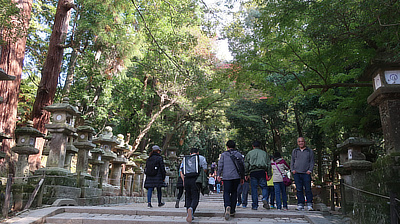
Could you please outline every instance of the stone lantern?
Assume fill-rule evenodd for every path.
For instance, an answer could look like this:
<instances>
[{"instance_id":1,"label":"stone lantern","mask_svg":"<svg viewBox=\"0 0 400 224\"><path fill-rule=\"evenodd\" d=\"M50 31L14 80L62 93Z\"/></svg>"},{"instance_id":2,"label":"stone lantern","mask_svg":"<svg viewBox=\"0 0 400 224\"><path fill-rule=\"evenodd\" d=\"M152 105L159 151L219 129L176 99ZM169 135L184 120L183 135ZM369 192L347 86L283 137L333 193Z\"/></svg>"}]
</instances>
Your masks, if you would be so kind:
<instances>
[{"instance_id":1,"label":"stone lantern","mask_svg":"<svg viewBox=\"0 0 400 224\"><path fill-rule=\"evenodd\" d=\"M400 61L395 63L377 63L369 67L364 74L364 78L372 78L374 91L368 98L368 103L374 106L378 106L379 108L382 126L385 142L385 147L388 154L394 153L395 152L400 153L400 115L399 111L400 107Z\"/></svg>"},{"instance_id":2,"label":"stone lantern","mask_svg":"<svg viewBox=\"0 0 400 224\"><path fill-rule=\"evenodd\" d=\"M0 132L0 149L2 146L2 140L5 139L11 139L11 137L7 135L2 132ZM2 151L0 151L0 159L5 158L6 156L6 154Z\"/></svg>"},{"instance_id":3,"label":"stone lantern","mask_svg":"<svg viewBox=\"0 0 400 224\"><path fill-rule=\"evenodd\" d=\"M62 103L56 103L52 105L44 107L44 109L52 113L52 123L44 125L52 134L52 139L49 145L50 147L49 155L47 161L46 168L51 168L51 167L64 169L65 160L66 154L66 150L68 142L68 136L72 135L76 132L76 128L74 128L74 117L80 115L80 112L73 106L68 103L69 98L64 98ZM66 169L65 172L69 172Z\"/></svg>"},{"instance_id":4,"label":"stone lantern","mask_svg":"<svg viewBox=\"0 0 400 224\"><path fill-rule=\"evenodd\" d=\"M11 76L7 74L4 70L0 68L0 80L6 81L10 81L15 80L16 77L15 76ZM0 96L0 103L2 103L4 99L2 99L4 98ZM1 48L0 50L0 56L1 54Z\"/></svg>"},{"instance_id":5,"label":"stone lantern","mask_svg":"<svg viewBox=\"0 0 400 224\"><path fill-rule=\"evenodd\" d=\"M366 156L362 153L362 149L370 146L374 144L374 142L363 138L355 137L351 137L347 139L341 144L338 144L337 147L342 149L340 157L340 167L339 172L341 176L345 183L351 186L362 188L363 183L359 180L365 180L368 171L372 171L372 162L366 160ZM350 210L353 206L354 202L360 197L353 197L354 193L351 188L345 188L346 190L345 194L346 200L346 205L341 206L346 210Z\"/></svg>"},{"instance_id":6,"label":"stone lantern","mask_svg":"<svg viewBox=\"0 0 400 224\"><path fill-rule=\"evenodd\" d=\"M104 153L101 157L103 163L100 170L100 180L102 185L106 185L108 182L108 178L110 161L116 159L117 155L113 152L110 150L118 144L118 142L115 136L113 136L112 129L110 126L106 126L104 130L98 137L93 139L93 143L98 144L100 144L100 149L104 151Z\"/></svg>"},{"instance_id":7,"label":"stone lantern","mask_svg":"<svg viewBox=\"0 0 400 224\"><path fill-rule=\"evenodd\" d=\"M39 153L39 149L35 148L36 138L39 137L44 137L44 134L39 131L33 127L32 121L29 121L26 127L20 127L15 130L16 141L16 145L10 150L18 154L18 161L16 167L16 177L27 177L29 174L29 166L28 159L30 155ZM25 182L21 179L17 179L16 182Z\"/></svg>"},{"instance_id":8,"label":"stone lantern","mask_svg":"<svg viewBox=\"0 0 400 224\"><path fill-rule=\"evenodd\" d=\"M15 203L14 205L14 209L21 210L23 206L23 200L25 192L24 191L24 187L27 183L27 179L25 178L29 176L29 166L28 159L30 155L39 153L39 149L35 148L36 138L39 137L45 137L42 133L33 127L33 122L29 121L26 127L20 127L15 130L16 141L16 145L10 149L14 152L18 154L18 160L16 164L15 174L16 176L15 180L15 184L19 184L14 187L14 199Z\"/></svg>"},{"instance_id":9,"label":"stone lantern","mask_svg":"<svg viewBox=\"0 0 400 224\"><path fill-rule=\"evenodd\" d=\"M121 184L122 164L126 164L127 160L124 156L124 152L125 153L129 151L129 146L125 143L123 134L118 134L117 137L117 141L120 143L111 149L118 156L113 160L111 161L112 165L112 167L110 175L110 184L114 186L120 186Z\"/></svg>"},{"instance_id":10,"label":"stone lantern","mask_svg":"<svg viewBox=\"0 0 400 224\"><path fill-rule=\"evenodd\" d=\"M64 164L64 168L69 171L71 171L72 159L73 156L78 153L79 149L74 146L74 142L77 138L78 137L77 133L72 133L72 135L68 136L66 152L65 160Z\"/></svg>"},{"instance_id":11,"label":"stone lantern","mask_svg":"<svg viewBox=\"0 0 400 224\"><path fill-rule=\"evenodd\" d=\"M94 130L90 125L91 124L87 121L86 120L84 125L77 128L77 132L78 138L74 145L79 149L77 163L77 171L78 175L85 175L85 176L89 175L88 172L88 168L89 154L90 150L91 150L96 147L96 145L92 143L92 141Z\"/></svg>"},{"instance_id":12,"label":"stone lantern","mask_svg":"<svg viewBox=\"0 0 400 224\"><path fill-rule=\"evenodd\" d=\"M104 153L104 151L100 148L95 148L90 150L91 158L89 161L90 164L92 164L91 175L92 176L93 176L98 183L99 187L101 188L100 172L102 164L104 164L104 162L102 160L102 156Z\"/></svg>"}]
</instances>

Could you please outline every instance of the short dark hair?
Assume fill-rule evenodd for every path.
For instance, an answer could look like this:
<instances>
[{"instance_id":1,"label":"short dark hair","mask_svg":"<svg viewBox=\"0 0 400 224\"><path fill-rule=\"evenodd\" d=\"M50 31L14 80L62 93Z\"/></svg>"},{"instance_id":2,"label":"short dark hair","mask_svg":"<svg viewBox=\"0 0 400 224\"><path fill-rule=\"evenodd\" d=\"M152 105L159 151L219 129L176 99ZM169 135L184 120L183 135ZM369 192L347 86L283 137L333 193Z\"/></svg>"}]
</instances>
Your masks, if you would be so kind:
<instances>
[{"instance_id":1,"label":"short dark hair","mask_svg":"<svg viewBox=\"0 0 400 224\"><path fill-rule=\"evenodd\" d=\"M198 153L199 151L199 149L197 148L191 148L190 152L191 154L194 153Z\"/></svg>"},{"instance_id":2,"label":"short dark hair","mask_svg":"<svg viewBox=\"0 0 400 224\"><path fill-rule=\"evenodd\" d=\"M256 147L260 147L261 145L260 141L257 141L257 140L253 142L252 145L252 146Z\"/></svg>"},{"instance_id":3,"label":"short dark hair","mask_svg":"<svg viewBox=\"0 0 400 224\"><path fill-rule=\"evenodd\" d=\"M236 144L235 143L233 140L228 140L226 144L227 147L230 148L235 148Z\"/></svg>"},{"instance_id":4,"label":"short dark hair","mask_svg":"<svg viewBox=\"0 0 400 224\"><path fill-rule=\"evenodd\" d=\"M282 157L280 152L276 151L274 154L275 155L273 155L275 160L278 159Z\"/></svg>"}]
</instances>

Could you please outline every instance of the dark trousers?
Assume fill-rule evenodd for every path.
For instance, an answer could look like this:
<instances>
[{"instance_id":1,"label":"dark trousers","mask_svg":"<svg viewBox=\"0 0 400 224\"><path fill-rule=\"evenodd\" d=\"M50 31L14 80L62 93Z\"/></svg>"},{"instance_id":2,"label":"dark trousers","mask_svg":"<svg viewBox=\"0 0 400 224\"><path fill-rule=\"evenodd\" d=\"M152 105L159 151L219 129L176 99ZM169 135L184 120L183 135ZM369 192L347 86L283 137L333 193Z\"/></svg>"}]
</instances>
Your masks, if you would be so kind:
<instances>
[{"instance_id":1,"label":"dark trousers","mask_svg":"<svg viewBox=\"0 0 400 224\"><path fill-rule=\"evenodd\" d=\"M275 205L274 200L275 202L275 193L274 186L268 186L268 194L267 201L269 201L269 204L273 206Z\"/></svg>"},{"instance_id":2,"label":"dark trousers","mask_svg":"<svg viewBox=\"0 0 400 224\"><path fill-rule=\"evenodd\" d=\"M184 190L184 188L182 187L177 187L178 192L177 197L178 200L180 200L183 194Z\"/></svg>"},{"instance_id":3,"label":"dark trousers","mask_svg":"<svg viewBox=\"0 0 400 224\"><path fill-rule=\"evenodd\" d=\"M200 192L200 187L196 182L197 177L185 177L184 183L185 193L185 203L187 208L191 207L193 209L193 213L194 213L197 207L199 202Z\"/></svg>"},{"instance_id":4,"label":"dark trousers","mask_svg":"<svg viewBox=\"0 0 400 224\"><path fill-rule=\"evenodd\" d=\"M224 189L223 193L224 203L224 208L227 208L225 207L230 206L231 208L231 213L235 213L236 206L237 200L237 192L238 186L240 183L240 179L237 179L233 180L224 180Z\"/></svg>"},{"instance_id":5,"label":"dark trousers","mask_svg":"<svg viewBox=\"0 0 400 224\"><path fill-rule=\"evenodd\" d=\"M311 176L310 174L302 173L295 173L294 176L295 183L296 187L298 203L298 205L305 205L305 202L307 202L307 205L312 205L313 201L313 195L311 189ZM306 200L308 201L305 201L305 197L306 197ZM304 188L304 192L303 190ZM305 192L305 196L304 195Z\"/></svg>"}]
</instances>

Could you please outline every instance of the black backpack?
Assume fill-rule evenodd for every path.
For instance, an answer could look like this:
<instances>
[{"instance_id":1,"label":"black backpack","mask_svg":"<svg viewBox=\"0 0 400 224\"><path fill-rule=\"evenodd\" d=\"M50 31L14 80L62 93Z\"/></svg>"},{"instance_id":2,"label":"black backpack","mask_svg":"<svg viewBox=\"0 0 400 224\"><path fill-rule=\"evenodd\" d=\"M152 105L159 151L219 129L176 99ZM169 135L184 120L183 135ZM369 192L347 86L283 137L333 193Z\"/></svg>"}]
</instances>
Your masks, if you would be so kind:
<instances>
[{"instance_id":1,"label":"black backpack","mask_svg":"<svg viewBox=\"0 0 400 224\"><path fill-rule=\"evenodd\" d=\"M232 160L241 179L244 179L245 175L245 171L244 162L243 158L238 157L233 154L235 153L230 152L230 157Z\"/></svg>"},{"instance_id":2,"label":"black backpack","mask_svg":"<svg viewBox=\"0 0 400 224\"><path fill-rule=\"evenodd\" d=\"M193 155L189 155L184 157L183 162L183 168L182 170L185 177L193 177L198 176L200 172L199 155L195 154Z\"/></svg>"},{"instance_id":3,"label":"black backpack","mask_svg":"<svg viewBox=\"0 0 400 224\"><path fill-rule=\"evenodd\" d=\"M156 176L158 172L159 166L159 164L156 156L152 156L147 160L145 169L144 173L148 176Z\"/></svg>"}]
</instances>

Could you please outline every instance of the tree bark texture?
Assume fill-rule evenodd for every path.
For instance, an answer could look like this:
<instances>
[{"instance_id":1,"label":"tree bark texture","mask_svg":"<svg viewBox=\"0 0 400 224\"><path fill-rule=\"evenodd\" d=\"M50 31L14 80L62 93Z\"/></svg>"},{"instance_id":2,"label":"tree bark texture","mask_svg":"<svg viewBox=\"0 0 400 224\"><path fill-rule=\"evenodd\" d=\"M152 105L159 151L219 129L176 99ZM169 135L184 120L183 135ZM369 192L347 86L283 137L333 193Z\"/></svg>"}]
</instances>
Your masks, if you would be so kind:
<instances>
[{"instance_id":1,"label":"tree bark texture","mask_svg":"<svg viewBox=\"0 0 400 224\"><path fill-rule=\"evenodd\" d=\"M50 113L42 108L53 104L58 82L58 78L60 73L64 51L64 45L67 35L69 23L71 16L71 8L74 8L73 0L59 0L55 16L54 23L46 59L43 67L41 80L37 91L37 95L34 104L32 114L34 125L34 127L43 133L47 133L45 126L50 120ZM39 154L34 155L29 158L29 163L33 166L40 167L40 159L42 152L43 144L39 145L35 145L39 150Z\"/></svg>"},{"instance_id":2,"label":"tree bark texture","mask_svg":"<svg viewBox=\"0 0 400 224\"><path fill-rule=\"evenodd\" d=\"M4 35L7 37L3 40L7 43L1 46L0 67L9 75L17 77L12 81L0 81L0 96L4 97L4 102L0 106L0 131L14 138L14 131L16 126L17 116L18 96L20 91L21 75L22 71L26 45L26 40L27 38L25 33L21 36L11 35ZM20 9L20 14L23 14L23 24L14 24L25 31L28 29L31 15L32 3L33 0L16 0L14 1ZM1 163L2 171L8 164L9 173L14 173L13 163L12 162L10 149L15 143L14 139L6 140L3 140L2 150L8 155L5 157L6 163ZM13 38L7 38L10 36Z\"/></svg>"}]
</instances>

